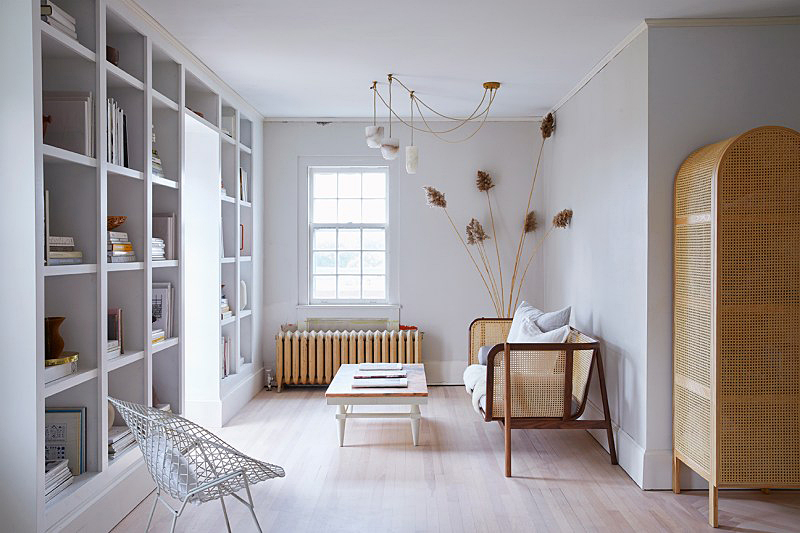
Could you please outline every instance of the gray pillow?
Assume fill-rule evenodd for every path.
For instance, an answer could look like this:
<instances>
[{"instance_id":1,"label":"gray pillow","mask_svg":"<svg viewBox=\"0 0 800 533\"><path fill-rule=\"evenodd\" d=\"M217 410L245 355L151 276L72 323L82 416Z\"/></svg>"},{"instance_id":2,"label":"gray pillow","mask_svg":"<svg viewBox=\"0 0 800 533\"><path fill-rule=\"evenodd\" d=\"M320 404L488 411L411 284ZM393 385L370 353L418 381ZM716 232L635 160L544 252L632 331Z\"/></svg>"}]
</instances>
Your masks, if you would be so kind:
<instances>
[{"instance_id":1,"label":"gray pillow","mask_svg":"<svg viewBox=\"0 0 800 533\"><path fill-rule=\"evenodd\" d=\"M535 323L539 328L543 332L551 331L569 324L571 310L571 306L568 306L560 310L543 314L535 319Z\"/></svg>"},{"instance_id":2,"label":"gray pillow","mask_svg":"<svg viewBox=\"0 0 800 533\"><path fill-rule=\"evenodd\" d=\"M489 351L495 346L493 345L481 346L478 353L478 364L486 366L488 363L488 359Z\"/></svg>"}]
</instances>

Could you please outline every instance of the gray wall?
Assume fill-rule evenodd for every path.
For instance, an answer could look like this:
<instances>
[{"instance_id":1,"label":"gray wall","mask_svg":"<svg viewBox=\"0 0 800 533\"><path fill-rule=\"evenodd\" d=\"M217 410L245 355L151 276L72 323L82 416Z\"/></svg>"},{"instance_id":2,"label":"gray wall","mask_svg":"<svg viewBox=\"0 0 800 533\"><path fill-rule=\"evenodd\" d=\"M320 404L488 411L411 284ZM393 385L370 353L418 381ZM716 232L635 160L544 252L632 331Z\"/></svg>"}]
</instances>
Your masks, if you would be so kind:
<instances>
[{"instance_id":1,"label":"gray wall","mask_svg":"<svg viewBox=\"0 0 800 533\"><path fill-rule=\"evenodd\" d=\"M37 531L37 483L43 482L43 465L39 463L37 436L43 428L38 427L40 405L37 398L35 227L34 132L32 6L29 0L4 0L0 22L0 70L3 74L3 87L0 110L3 125L0 129L0 173L3 189L0 200L3 222L0 226L0 248L4 251L0 291L5 302L0 323L0 336L6 345L0 377L0 405L4 405L0 435L0 480L0 513L3 531Z\"/></svg>"},{"instance_id":2,"label":"gray wall","mask_svg":"<svg viewBox=\"0 0 800 533\"><path fill-rule=\"evenodd\" d=\"M484 195L476 191L474 183L476 170L490 170L497 184L493 204L507 281L524 213L539 137L538 122L489 122L472 140L461 144L448 144L426 135L415 135L415 142L420 148L419 172L415 175L405 174L403 151L392 167L392 179L396 181L397 204L396 237L398 254L400 319L403 323L418 325L424 332L423 357L430 382L459 382L467 361L467 327L475 317L493 316L493 309L483 286L442 211L426 207L422 186L433 185L446 194L449 211L461 231L472 216L478 217L488 229L488 212ZM298 158L308 156L375 156L379 152L365 146L363 123L334 123L323 126L315 123L267 123L264 128L265 222L265 263L264 336L270 340L282 323L297 321L298 290L298 238L297 220L298 204L298 174ZM541 271L534 265L529 272L523 297L541 304L542 286ZM274 369L274 347L266 344L265 365ZM408 141L407 128L399 128L402 144Z\"/></svg>"},{"instance_id":3,"label":"gray wall","mask_svg":"<svg viewBox=\"0 0 800 533\"><path fill-rule=\"evenodd\" d=\"M545 246L545 303L548 308L573 305L573 326L601 339L612 418L621 427L617 438L620 462L635 480L640 471L646 435L647 325L646 321L647 217L647 68L648 40L645 32L639 36L556 113L556 132L545 154L546 165L544 187L546 209L552 212L567 206L575 211L571 228L554 233ZM589 400L597 407L602 406L595 379Z\"/></svg>"}]
</instances>

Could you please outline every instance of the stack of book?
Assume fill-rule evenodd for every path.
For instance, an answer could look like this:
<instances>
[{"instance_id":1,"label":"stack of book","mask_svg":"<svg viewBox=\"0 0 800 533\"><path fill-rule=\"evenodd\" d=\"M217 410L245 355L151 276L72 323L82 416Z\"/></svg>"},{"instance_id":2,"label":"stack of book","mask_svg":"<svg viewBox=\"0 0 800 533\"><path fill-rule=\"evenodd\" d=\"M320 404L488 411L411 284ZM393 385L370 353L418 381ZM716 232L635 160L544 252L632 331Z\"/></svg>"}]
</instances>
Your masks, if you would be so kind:
<instances>
[{"instance_id":1,"label":"stack of book","mask_svg":"<svg viewBox=\"0 0 800 533\"><path fill-rule=\"evenodd\" d=\"M108 458L113 459L117 453L118 454L130 447L136 443L135 438L130 429L126 426L111 426L108 431Z\"/></svg>"},{"instance_id":2,"label":"stack of book","mask_svg":"<svg viewBox=\"0 0 800 533\"><path fill-rule=\"evenodd\" d=\"M92 92L80 91L44 91L42 95L43 114L50 119L43 139L46 144L57 147L90 157L95 157L94 141L95 137L95 112Z\"/></svg>"},{"instance_id":3,"label":"stack of book","mask_svg":"<svg viewBox=\"0 0 800 533\"><path fill-rule=\"evenodd\" d=\"M47 265L60 265L81 264L83 260L82 252L74 249L74 238L69 236L51 236L48 238L47 261Z\"/></svg>"},{"instance_id":4,"label":"stack of book","mask_svg":"<svg viewBox=\"0 0 800 533\"><path fill-rule=\"evenodd\" d=\"M49 0L41 0L40 15L42 20L59 31L77 41L76 23L76 19L54 4Z\"/></svg>"},{"instance_id":5,"label":"stack of book","mask_svg":"<svg viewBox=\"0 0 800 533\"><path fill-rule=\"evenodd\" d=\"M354 376L352 388L384 388L388 387L397 388L404 388L408 386L407 372L403 368L402 363L360 363L358 369Z\"/></svg>"},{"instance_id":6,"label":"stack of book","mask_svg":"<svg viewBox=\"0 0 800 533\"><path fill-rule=\"evenodd\" d=\"M72 483L74 477L69 468L67 459L45 460L45 502L49 501Z\"/></svg>"},{"instance_id":7,"label":"stack of book","mask_svg":"<svg viewBox=\"0 0 800 533\"><path fill-rule=\"evenodd\" d=\"M45 384L70 375L76 373L78 369L78 352L64 352L61 357L54 359L45 359L45 363L44 380Z\"/></svg>"},{"instance_id":8,"label":"stack of book","mask_svg":"<svg viewBox=\"0 0 800 533\"><path fill-rule=\"evenodd\" d=\"M232 316L233 314L226 297L220 297L220 311L222 320L226 319Z\"/></svg>"},{"instance_id":9,"label":"stack of book","mask_svg":"<svg viewBox=\"0 0 800 533\"><path fill-rule=\"evenodd\" d=\"M152 318L152 332L160 331L165 339L173 337L174 313L174 303L175 299L174 288L171 282L153 282L152 287L152 302L151 306Z\"/></svg>"},{"instance_id":10,"label":"stack of book","mask_svg":"<svg viewBox=\"0 0 800 533\"><path fill-rule=\"evenodd\" d=\"M159 238L153 237L151 246L152 258L153 261L162 261L166 260L165 249L165 244L163 239Z\"/></svg>"},{"instance_id":11,"label":"stack of book","mask_svg":"<svg viewBox=\"0 0 800 533\"><path fill-rule=\"evenodd\" d=\"M125 112L119 106L114 99L109 98L107 104L107 159L109 163L128 167L127 135L127 121Z\"/></svg>"},{"instance_id":12,"label":"stack of book","mask_svg":"<svg viewBox=\"0 0 800 533\"><path fill-rule=\"evenodd\" d=\"M86 432L87 426L87 407L45 407L44 435L45 445L45 461L68 460L68 466L73 476L78 476L86 472L87 458Z\"/></svg>"},{"instance_id":13,"label":"stack of book","mask_svg":"<svg viewBox=\"0 0 800 533\"><path fill-rule=\"evenodd\" d=\"M107 341L107 353L109 358L118 356L124 354L124 335L123 328L122 309L118 308L111 308L108 310Z\"/></svg>"},{"instance_id":14,"label":"stack of book","mask_svg":"<svg viewBox=\"0 0 800 533\"><path fill-rule=\"evenodd\" d=\"M232 354L231 345L231 338L223 336L221 339L220 351L222 362L222 377L224 378L230 375L231 371Z\"/></svg>"},{"instance_id":15,"label":"stack of book","mask_svg":"<svg viewBox=\"0 0 800 533\"><path fill-rule=\"evenodd\" d=\"M108 237L107 254L109 263L120 263L135 262L136 258L135 253L129 240L127 232L107 231Z\"/></svg>"},{"instance_id":16,"label":"stack of book","mask_svg":"<svg viewBox=\"0 0 800 533\"><path fill-rule=\"evenodd\" d=\"M157 239L163 242L164 257L168 260L172 260L177 259L175 252L175 224L176 218L174 213L167 213L165 214L154 214L152 218L152 233L154 242Z\"/></svg>"},{"instance_id":17,"label":"stack of book","mask_svg":"<svg viewBox=\"0 0 800 533\"><path fill-rule=\"evenodd\" d=\"M153 177L162 178L166 178L163 170L162 162L156 148L156 135L154 131L152 133L151 166L152 168L151 172Z\"/></svg>"},{"instance_id":18,"label":"stack of book","mask_svg":"<svg viewBox=\"0 0 800 533\"><path fill-rule=\"evenodd\" d=\"M164 341L166 337L164 329L153 329L151 332L151 340L152 344L156 344L156 343Z\"/></svg>"}]
</instances>

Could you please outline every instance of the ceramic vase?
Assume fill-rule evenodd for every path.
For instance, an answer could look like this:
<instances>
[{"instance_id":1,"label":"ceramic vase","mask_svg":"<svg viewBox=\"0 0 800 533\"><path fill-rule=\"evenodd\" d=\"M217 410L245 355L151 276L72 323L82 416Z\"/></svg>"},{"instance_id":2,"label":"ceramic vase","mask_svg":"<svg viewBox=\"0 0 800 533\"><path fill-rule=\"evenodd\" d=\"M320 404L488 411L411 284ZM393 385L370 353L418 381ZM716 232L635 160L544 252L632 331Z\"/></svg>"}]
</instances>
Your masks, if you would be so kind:
<instances>
[{"instance_id":1,"label":"ceramic vase","mask_svg":"<svg viewBox=\"0 0 800 533\"><path fill-rule=\"evenodd\" d=\"M66 317L45 317L45 359L57 359L61 357L64 349L64 341L60 333L59 329Z\"/></svg>"}]
</instances>

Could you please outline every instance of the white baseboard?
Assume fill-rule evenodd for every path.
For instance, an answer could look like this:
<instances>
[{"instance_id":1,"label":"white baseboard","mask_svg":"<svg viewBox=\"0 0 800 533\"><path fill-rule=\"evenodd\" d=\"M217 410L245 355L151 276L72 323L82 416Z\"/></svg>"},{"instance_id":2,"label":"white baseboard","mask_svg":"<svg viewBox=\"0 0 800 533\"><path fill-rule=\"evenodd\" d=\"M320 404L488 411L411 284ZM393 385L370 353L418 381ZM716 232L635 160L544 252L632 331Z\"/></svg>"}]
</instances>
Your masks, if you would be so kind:
<instances>
[{"instance_id":1,"label":"white baseboard","mask_svg":"<svg viewBox=\"0 0 800 533\"><path fill-rule=\"evenodd\" d=\"M263 367L256 369L223 397L221 407L221 423L225 424L249 402L264 386L264 372Z\"/></svg>"}]
</instances>

